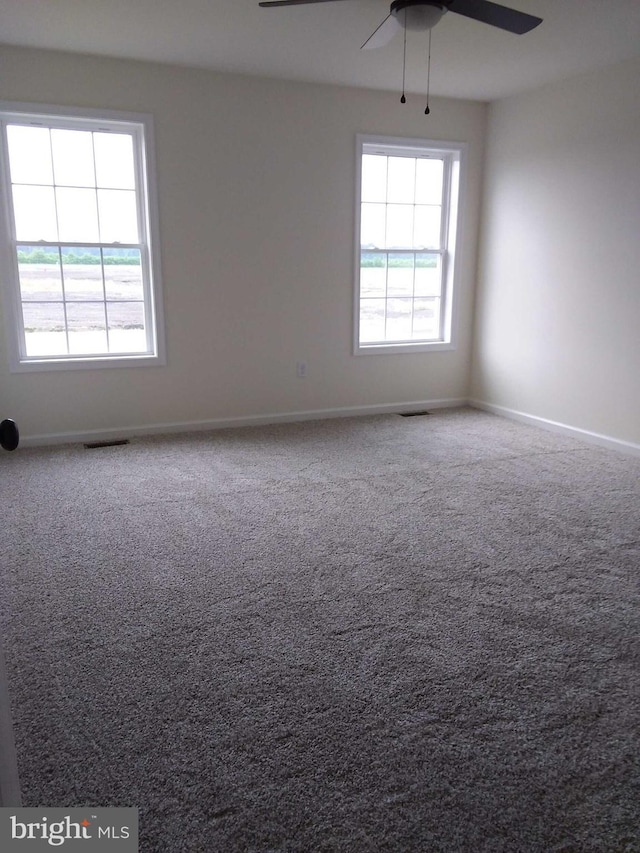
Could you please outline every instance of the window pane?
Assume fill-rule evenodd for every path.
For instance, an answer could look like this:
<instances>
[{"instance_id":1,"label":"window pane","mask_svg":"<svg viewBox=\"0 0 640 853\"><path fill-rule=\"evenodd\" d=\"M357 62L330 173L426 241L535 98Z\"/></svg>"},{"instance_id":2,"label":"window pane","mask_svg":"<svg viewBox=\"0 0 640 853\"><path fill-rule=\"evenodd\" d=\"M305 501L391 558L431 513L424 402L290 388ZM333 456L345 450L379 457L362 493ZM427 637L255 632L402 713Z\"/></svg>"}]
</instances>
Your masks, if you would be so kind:
<instances>
[{"instance_id":1,"label":"window pane","mask_svg":"<svg viewBox=\"0 0 640 853\"><path fill-rule=\"evenodd\" d=\"M51 302L41 303L30 302L22 307L25 336L26 350L28 356L53 355L67 355L67 345L64 310L62 303L55 303Z\"/></svg>"},{"instance_id":2,"label":"window pane","mask_svg":"<svg viewBox=\"0 0 640 853\"><path fill-rule=\"evenodd\" d=\"M53 165L56 185L79 187L95 187L95 173L92 138L92 132L57 129L51 129L51 139L53 154Z\"/></svg>"},{"instance_id":3,"label":"window pane","mask_svg":"<svg viewBox=\"0 0 640 853\"><path fill-rule=\"evenodd\" d=\"M135 180L133 146L133 138L127 134L94 133L94 143L97 185L102 188L123 189L135 189Z\"/></svg>"},{"instance_id":4,"label":"window pane","mask_svg":"<svg viewBox=\"0 0 640 853\"><path fill-rule=\"evenodd\" d=\"M38 332L64 331L65 327L64 307L62 303L41 302L25 304L22 309L25 327L25 332L31 333Z\"/></svg>"},{"instance_id":5,"label":"window pane","mask_svg":"<svg viewBox=\"0 0 640 853\"><path fill-rule=\"evenodd\" d=\"M444 164L442 160L434 159L418 159L416 167L416 193L415 202L421 204L442 204L443 171Z\"/></svg>"},{"instance_id":6,"label":"window pane","mask_svg":"<svg viewBox=\"0 0 640 853\"><path fill-rule=\"evenodd\" d=\"M413 296L414 268L414 255L409 255L404 254L390 254L388 263L387 292L389 296Z\"/></svg>"},{"instance_id":7,"label":"window pane","mask_svg":"<svg viewBox=\"0 0 640 853\"><path fill-rule=\"evenodd\" d=\"M363 298L360 303L360 342L383 341L385 336L385 299L380 299Z\"/></svg>"},{"instance_id":8,"label":"window pane","mask_svg":"<svg viewBox=\"0 0 640 853\"><path fill-rule=\"evenodd\" d=\"M108 243L116 242L125 243L138 243L138 228L135 192L126 190L106 190L98 189L98 200L101 242Z\"/></svg>"},{"instance_id":9,"label":"window pane","mask_svg":"<svg viewBox=\"0 0 640 853\"><path fill-rule=\"evenodd\" d=\"M58 240L54 191L52 187L27 186L22 185L13 187L13 201L16 231L16 237L18 241L54 241Z\"/></svg>"},{"instance_id":10,"label":"window pane","mask_svg":"<svg viewBox=\"0 0 640 853\"><path fill-rule=\"evenodd\" d=\"M389 248L413 247L413 216L414 208L412 205L388 204L387 210L386 246Z\"/></svg>"},{"instance_id":11,"label":"window pane","mask_svg":"<svg viewBox=\"0 0 640 853\"><path fill-rule=\"evenodd\" d=\"M114 354L143 353L148 352L147 336L144 329L135 328L122 330L118 329L109 333L109 352Z\"/></svg>"},{"instance_id":12,"label":"window pane","mask_svg":"<svg viewBox=\"0 0 640 853\"><path fill-rule=\"evenodd\" d=\"M412 334L412 306L413 300L410 298L394 298L387 301L386 340L390 340L403 341L411 338Z\"/></svg>"},{"instance_id":13,"label":"window pane","mask_svg":"<svg viewBox=\"0 0 640 853\"><path fill-rule=\"evenodd\" d=\"M387 170L387 157L378 155L363 155L362 160L362 180L361 197L363 202L382 202L386 201Z\"/></svg>"},{"instance_id":14,"label":"window pane","mask_svg":"<svg viewBox=\"0 0 640 853\"><path fill-rule=\"evenodd\" d=\"M109 352L145 352L147 347L145 328L144 306L142 302L118 302L107 304L107 311L109 334Z\"/></svg>"},{"instance_id":15,"label":"window pane","mask_svg":"<svg viewBox=\"0 0 640 853\"><path fill-rule=\"evenodd\" d=\"M69 349L72 354L93 354L107 351L107 341L104 303L68 303L67 308L67 317L69 333Z\"/></svg>"},{"instance_id":16,"label":"window pane","mask_svg":"<svg viewBox=\"0 0 640 853\"><path fill-rule=\"evenodd\" d=\"M103 301L104 296L100 250L96 248L77 247L79 248L62 248L62 265L65 293L68 302L87 301Z\"/></svg>"},{"instance_id":17,"label":"window pane","mask_svg":"<svg viewBox=\"0 0 640 853\"><path fill-rule=\"evenodd\" d=\"M413 239L413 244L417 247L440 247L441 235L441 206L417 205L415 208L415 229Z\"/></svg>"},{"instance_id":18,"label":"window pane","mask_svg":"<svg viewBox=\"0 0 640 853\"><path fill-rule=\"evenodd\" d=\"M386 254L382 253L363 253L361 256L360 279L360 294L364 297L384 297L386 293Z\"/></svg>"},{"instance_id":19,"label":"window pane","mask_svg":"<svg viewBox=\"0 0 640 853\"><path fill-rule=\"evenodd\" d=\"M415 296L440 296L441 290L441 276L440 259L438 255L428 254L416 254L415 287Z\"/></svg>"},{"instance_id":20,"label":"window pane","mask_svg":"<svg viewBox=\"0 0 640 853\"><path fill-rule=\"evenodd\" d=\"M59 239L64 242L78 241L91 243L99 241L96 196L95 190L57 187L56 195L59 230Z\"/></svg>"},{"instance_id":21,"label":"window pane","mask_svg":"<svg viewBox=\"0 0 640 853\"><path fill-rule=\"evenodd\" d=\"M141 259L139 250L123 249L103 249L105 288L107 300L142 300L144 295L142 273Z\"/></svg>"},{"instance_id":22,"label":"window pane","mask_svg":"<svg viewBox=\"0 0 640 853\"><path fill-rule=\"evenodd\" d=\"M415 159L407 157L388 157L388 178L387 201L393 202L413 204L415 192Z\"/></svg>"},{"instance_id":23,"label":"window pane","mask_svg":"<svg viewBox=\"0 0 640 853\"><path fill-rule=\"evenodd\" d=\"M364 248L379 248L385 246L385 229L386 209L385 205L380 204L364 203L361 207L361 246Z\"/></svg>"},{"instance_id":24,"label":"window pane","mask_svg":"<svg viewBox=\"0 0 640 853\"><path fill-rule=\"evenodd\" d=\"M59 255L57 249L34 246L19 246L17 250L21 297L22 302L31 301L43 302L48 301L62 301L63 297Z\"/></svg>"},{"instance_id":25,"label":"window pane","mask_svg":"<svg viewBox=\"0 0 640 853\"><path fill-rule=\"evenodd\" d=\"M45 184L51 185L53 181L49 128L41 128L9 125L7 129L11 178L13 183Z\"/></svg>"},{"instance_id":26,"label":"window pane","mask_svg":"<svg viewBox=\"0 0 640 853\"><path fill-rule=\"evenodd\" d=\"M440 299L436 298L416 299L414 303L413 334L413 338L418 338L436 340L439 336L440 312Z\"/></svg>"}]
</instances>

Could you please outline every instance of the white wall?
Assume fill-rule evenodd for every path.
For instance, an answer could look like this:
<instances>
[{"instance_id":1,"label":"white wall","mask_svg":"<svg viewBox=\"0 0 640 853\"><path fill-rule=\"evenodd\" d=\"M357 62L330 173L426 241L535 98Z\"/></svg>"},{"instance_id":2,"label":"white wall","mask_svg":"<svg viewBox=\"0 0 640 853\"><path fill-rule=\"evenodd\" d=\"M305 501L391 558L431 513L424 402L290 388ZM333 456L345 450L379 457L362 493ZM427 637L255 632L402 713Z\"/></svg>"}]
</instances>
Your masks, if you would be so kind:
<instances>
[{"instance_id":1,"label":"white wall","mask_svg":"<svg viewBox=\"0 0 640 853\"><path fill-rule=\"evenodd\" d=\"M12 375L8 372L6 342L0 337L0 417L14 417L24 438L230 418L466 397L468 389L472 305L486 106L476 103L435 99L428 120L417 97L402 107L394 94L218 74L199 70L4 47L0 49L0 99L151 112L155 119L168 362L167 367L99 370ZM351 356L352 318L355 138L356 132L465 141L469 143L468 189L461 282L460 342L457 351L428 354ZM308 378L296 378L296 360L308 361Z\"/></svg>"},{"instance_id":2,"label":"white wall","mask_svg":"<svg viewBox=\"0 0 640 853\"><path fill-rule=\"evenodd\" d=\"M489 111L480 262L471 396L486 403L636 444L640 443L640 61L636 60L492 104Z\"/></svg>"}]
</instances>

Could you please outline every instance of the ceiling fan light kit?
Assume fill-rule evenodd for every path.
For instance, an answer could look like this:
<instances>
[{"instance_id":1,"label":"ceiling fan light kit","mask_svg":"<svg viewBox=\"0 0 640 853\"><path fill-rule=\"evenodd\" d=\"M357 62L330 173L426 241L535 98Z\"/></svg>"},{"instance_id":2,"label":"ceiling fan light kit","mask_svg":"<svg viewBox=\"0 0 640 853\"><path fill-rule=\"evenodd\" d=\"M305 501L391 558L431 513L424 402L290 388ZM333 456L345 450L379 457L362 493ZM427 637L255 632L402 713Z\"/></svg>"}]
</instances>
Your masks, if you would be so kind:
<instances>
[{"instance_id":1,"label":"ceiling fan light kit","mask_svg":"<svg viewBox=\"0 0 640 853\"><path fill-rule=\"evenodd\" d=\"M388 15L363 44L362 48L369 49L381 47L389 43L397 32L404 29L405 35L403 55L403 88L401 103L405 104L404 82L406 58L406 30L429 32L428 66L428 79L430 70L431 40L431 30L447 12L452 12L485 24L519 35L529 32L543 22L541 18L486 0L393 0ZM258 6L265 7L276 7L328 2L333 0L263 0ZM429 81L427 82L427 105L424 114L429 115L428 96Z\"/></svg>"},{"instance_id":2,"label":"ceiling fan light kit","mask_svg":"<svg viewBox=\"0 0 640 853\"><path fill-rule=\"evenodd\" d=\"M445 4L435 3L428 3L423 0L393 0L390 10L390 14L399 21L400 25L408 30L421 31L428 31L438 23L447 10Z\"/></svg>"}]
</instances>

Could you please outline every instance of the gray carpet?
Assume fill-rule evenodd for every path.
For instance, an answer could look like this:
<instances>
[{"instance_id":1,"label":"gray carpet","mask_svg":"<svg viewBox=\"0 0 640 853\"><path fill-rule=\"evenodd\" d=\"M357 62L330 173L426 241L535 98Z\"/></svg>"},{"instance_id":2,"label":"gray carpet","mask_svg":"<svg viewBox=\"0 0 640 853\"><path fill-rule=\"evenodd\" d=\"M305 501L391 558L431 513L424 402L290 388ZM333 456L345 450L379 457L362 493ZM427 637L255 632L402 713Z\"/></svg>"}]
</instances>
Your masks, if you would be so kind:
<instances>
[{"instance_id":1,"label":"gray carpet","mask_svg":"<svg viewBox=\"0 0 640 853\"><path fill-rule=\"evenodd\" d=\"M79 446L18 452L0 457L2 626L12 694L24 805L139 806L142 851L293 853L388 851L403 853L640 851L640 705L639 668L640 460L470 410L451 410L415 418L384 416L133 440L129 445L91 451Z\"/></svg>"}]
</instances>

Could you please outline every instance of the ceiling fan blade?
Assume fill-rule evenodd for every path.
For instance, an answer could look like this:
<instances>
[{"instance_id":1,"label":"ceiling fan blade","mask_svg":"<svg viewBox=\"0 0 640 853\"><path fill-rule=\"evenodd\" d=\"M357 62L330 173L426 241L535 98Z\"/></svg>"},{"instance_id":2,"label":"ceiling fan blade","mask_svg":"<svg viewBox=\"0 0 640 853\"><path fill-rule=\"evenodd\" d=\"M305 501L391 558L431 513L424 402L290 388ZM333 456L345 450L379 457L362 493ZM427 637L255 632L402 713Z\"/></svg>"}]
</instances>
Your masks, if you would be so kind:
<instances>
[{"instance_id":1,"label":"ceiling fan blade","mask_svg":"<svg viewBox=\"0 0 640 853\"><path fill-rule=\"evenodd\" d=\"M327 2L336 2L339 0L266 0L263 2L259 2L259 7L270 7L291 6Z\"/></svg>"},{"instance_id":2,"label":"ceiling fan blade","mask_svg":"<svg viewBox=\"0 0 640 853\"><path fill-rule=\"evenodd\" d=\"M396 17L389 14L365 42L360 49L370 49L382 47L389 43L398 31L402 29L401 25L398 21Z\"/></svg>"},{"instance_id":3,"label":"ceiling fan blade","mask_svg":"<svg viewBox=\"0 0 640 853\"><path fill-rule=\"evenodd\" d=\"M486 0L453 0L448 6L450 11L470 18L508 31L515 34L523 34L530 31L542 23L542 19Z\"/></svg>"}]
</instances>

